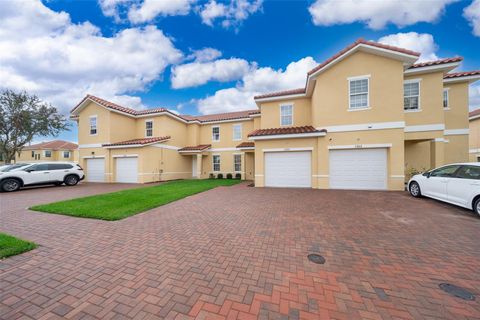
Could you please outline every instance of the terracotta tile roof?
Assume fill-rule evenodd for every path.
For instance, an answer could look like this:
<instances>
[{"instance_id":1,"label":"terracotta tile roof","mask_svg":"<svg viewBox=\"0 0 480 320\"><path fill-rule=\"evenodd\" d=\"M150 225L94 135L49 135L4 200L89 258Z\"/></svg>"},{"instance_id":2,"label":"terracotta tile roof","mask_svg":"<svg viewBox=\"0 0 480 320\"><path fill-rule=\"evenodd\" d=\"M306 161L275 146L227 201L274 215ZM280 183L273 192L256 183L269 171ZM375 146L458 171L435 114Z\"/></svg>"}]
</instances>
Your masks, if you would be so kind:
<instances>
[{"instance_id":1,"label":"terracotta tile roof","mask_svg":"<svg viewBox=\"0 0 480 320\"><path fill-rule=\"evenodd\" d=\"M106 147L117 146L121 146L126 145L124 146L133 145L145 145L164 141L170 139L170 136L165 136L163 137L157 137L145 138L135 139L124 141L113 143L108 144L104 144L101 146Z\"/></svg>"},{"instance_id":2,"label":"terracotta tile roof","mask_svg":"<svg viewBox=\"0 0 480 320\"><path fill-rule=\"evenodd\" d=\"M469 117L471 117L480 116L480 108L478 109L477 109L473 111L469 112Z\"/></svg>"},{"instance_id":3,"label":"terracotta tile roof","mask_svg":"<svg viewBox=\"0 0 480 320\"><path fill-rule=\"evenodd\" d=\"M462 77L472 76L476 75L480 75L480 70L476 70L474 71L458 72L452 73L448 73L444 75L444 79L448 79Z\"/></svg>"},{"instance_id":4,"label":"terracotta tile roof","mask_svg":"<svg viewBox=\"0 0 480 320\"><path fill-rule=\"evenodd\" d=\"M188 117L189 122L190 121L197 120L201 122L219 121L226 120L231 120L245 118L249 118L250 115L259 113L259 110L248 110L244 111L232 112L226 113L196 116L181 115L182 118Z\"/></svg>"},{"instance_id":5,"label":"terracotta tile roof","mask_svg":"<svg viewBox=\"0 0 480 320\"><path fill-rule=\"evenodd\" d=\"M451 63L455 62L459 62L463 60L463 57L453 57L451 58L442 59L438 60L430 61L419 63L413 65L408 69L413 69L423 67L438 65Z\"/></svg>"},{"instance_id":6,"label":"terracotta tile roof","mask_svg":"<svg viewBox=\"0 0 480 320\"><path fill-rule=\"evenodd\" d=\"M295 89L281 91L273 92L256 96L255 95L254 99L259 99L272 97L289 95L298 94L304 94L305 92L305 88L299 88Z\"/></svg>"},{"instance_id":7,"label":"terracotta tile roof","mask_svg":"<svg viewBox=\"0 0 480 320\"><path fill-rule=\"evenodd\" d=\"M420 53L405 49L397 47L387 45L371 41L368 41L364 39L360 38L353 43L325 61L308 72L307 74L310 75L314 73L330 63L334 60L341 56L358 45L362 44L388 50L395 51L405 54L420 57Z\"/></svg>"},{"instance_id":8,"label":"terracotta tile roof","mask_svg":"<svg viewBox=\"0 0 480 320\"><path fill-rule=\"evenodd\" d=\"M30 145L23 148L22 150L35 150L39 149L56 150L74 150L78 148L77 144L62 140L54 140L52 141L39 143L39 144Z\"/></svg>"},{"instance_id":9,"label":"terracotta tile roof","mask_svg":"<svg viewBox=\"0 0 480 320\"><path fill-rule=\"evenodd\" d=\"M240 143L240 144L235 147L237 148L253 148L255 146L254 142L244 142Z\"/></svg>"},{"instance_id":10,"label":"terracotta tile roof","mask_svg":"<svg viewBox=\"0 0 480 320\"><path fill-rule=\"evenodd\" d=\"M312 126L301 126L299 127L290 127L274 128L262 129L258 129L248 134L248 137L272 135L297 134L312 133L326 132L326 130L325 129L319 130L316 129Z\"/></svg>"},{"instance_id":11,"label":"terracotta tile roof","mask_svg":"<svg viewBox=\"0 0 480 320\"><path fill-rule=\"evenodd\" d=\"M191 146L187 146L182 148L177 151L181 152L196 151L202 151L210 148L212 146L209 144L203 144L201 145Z\"/></svg>"}]
</instances>

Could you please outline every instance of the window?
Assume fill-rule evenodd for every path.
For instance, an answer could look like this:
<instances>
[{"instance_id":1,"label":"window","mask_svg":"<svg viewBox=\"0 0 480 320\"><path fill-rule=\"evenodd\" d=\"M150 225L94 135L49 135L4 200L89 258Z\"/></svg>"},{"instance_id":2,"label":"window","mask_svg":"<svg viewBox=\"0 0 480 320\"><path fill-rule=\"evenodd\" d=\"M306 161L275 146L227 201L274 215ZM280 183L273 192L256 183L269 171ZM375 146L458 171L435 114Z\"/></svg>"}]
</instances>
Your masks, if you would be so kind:
<instances>
[{"instance_id":1,"label":"window","mask_svg":"<svg viewBox=\"0 0 480 320\"><path fill-rule=\"evenodd\" d=\"M153 120L147 120L145 123L146 133L145 131L145 136L148 137L152 137L153 135Z\"/></svg>"},{"instance_id":2,"label":"window","mask_svg":"<svg viewBox=\"0 0 480 320\"><path fill-rule=\"evenodd\" d=\"M68 151L64 151L63 153L63 157L66 158L70 158L70 152Z\"/></svg>"},{"instance_id":3,"label":"window","mask_svg":"<svg viewBox=\"0 0 480 320\"><path fill-rule=\"evenodd\" d=\"M233 139L234 141L241 140L242 138L242 124L234 124L233 127Z\"/></svg>"},{"instance_id":4,"label":"window","mask_svg":"<svg viewBox=\"0 0 480 320\"><path fill-rule=\"evenodd\" d=\"M420 83L417 81L413 82L405 82L404 85L404 110L419 110L420 106L419 99Z\"/></svg>"},{"instance_id":5,"label":"window","mask_svg":"<svg viewBox=\"0 0 480 320\"><path fill-rule=\"evenodd\" d=\"M216 172L220 171L220 155L213 155L213 171L217 171Z\"/></svg>"},{"instance_id":6,"label":"window","mask_svg":"<svg viewBox=\"0 0 480 320\"><path fill-rule=\"evenodd\" d=\"M280 108L280 122L281 126L288 126L293 125L293 105L281 105Z\"/></svg>"},{"instance_id":7,"label":"window","mask_svg":"<svg viewBox=\"0 0 480 320\"><path fill-rule=\"evenodd\" d=\"M50 158L51 156L52 155L50 150L46 150L44 151L44 155L46 158Z\"/></svg>"},{"instance_id":8,"label":"window","mask_svg":"<svg viewBox=\"0 0 480 320\"><path fill-rule=\"evenodd\" d=\"M444 89L443 92L443 107L446 108L444 109L449 108L449 91L448 89Z\"/></svg>"},{"instance_id":9,"label":"window","mask_svg":"<svg viewBox=\"0 0 480 320\"><path fill-rule=\"evenodd\" d=\"M36 164L38 165L34 165L26 168L27 170L32 171L44 171L48 170L48 164Z\"/></svg>"},{"instance_id":10,"label":"window","mask_svg":"<svg viewBox=\"0 0 480 320\"><path fill-rule=\"evenodd\" d=\"M364 109L369 107L369 78L359 79L349 80L349 108L354 110L357 109Z\"/></svg>"},{"instance_id":11,"label":"window","mask_svg":"<svg viewBox=\"0 0 480 320\"><path fill-rule=\"evenodd\" d=\"M90 135L96 135L97 133L97 117L95 116L91 116L90 119Z\"/></svg>"},{"instance_id":12,"label":"window","mask_svg":"<svg viewBox=\"0 0 480 320\"><path fill-rule=\"evenodd\" d=\"M478 166L462 166L458 171L456 175L457 178L465 179L469 179L480 180L480 167Z\"/></svg>"},{"instance_id":13,"label":"window","mask_svg":"<svg viewBox=\"0 0 480 320\"><path fill-rule=\"evenodd\" d=\"M35 156L35 151L31 151L31 157L34 158Z\"/></svg>"},{"instance_id":14,"label":"window","mask_svg":"<svg viewBox=\"0 0 480 320\"><path fill-rule=\"evenodd\" d=\"M237 172L241 172L241 155L239 154L234 154L234 171Z\"/></svg>"},{"instance_id":15,"label":"window","mask_svg":"<svg viewBox=\"0 0 480 320\"><path fill-rule=\"evenodd\" d=\"M432 177L453 177L455 173L459 168L461 166L457 165L451 165L453 166L448 166L437 169L433 171L432 172L430 175Z\"/></svg>"},{"instance_id":16,"label":"window","mask_svg":"<svg viewBox=\"0 0 480 320\"><path fill-rule=\"evenodd\" d=\"M220 141L220 128L218 127L212 127L212 141Z\"/></svg>"},{"instance_id":17,"label":"window","mask_svg":"<svg viewBox=\"0 0 480 320\"><path fill-rule=\"evenodd\" d=\"M64 170L73 168L73 166L69 164L48 164L48 170Z\"/></svg>"}]
</instances>

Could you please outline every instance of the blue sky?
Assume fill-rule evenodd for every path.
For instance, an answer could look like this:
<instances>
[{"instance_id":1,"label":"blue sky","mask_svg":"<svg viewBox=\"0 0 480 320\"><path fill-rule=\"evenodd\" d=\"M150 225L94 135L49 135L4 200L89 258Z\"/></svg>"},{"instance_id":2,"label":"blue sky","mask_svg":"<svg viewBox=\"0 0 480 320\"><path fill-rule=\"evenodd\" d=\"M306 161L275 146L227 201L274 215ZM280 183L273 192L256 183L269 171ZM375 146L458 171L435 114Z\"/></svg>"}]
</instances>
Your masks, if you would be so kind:
<instances>
[{"instance_id":1,"label":"blue sky","mask_svg":"<svg viewBox=\"0 0 480 320\"><path fill-rule=\"evenodd\" d=\"M17 90L25 89L52 103L66 114L88 92L132 108L166 107L181 113L194 114L224 112L255 108L252 95L260 93L304 86L305 72L360 37L421 51L423 61L459 55L465 57L461 70L480 69L480 1L397 1L354 0L282 1L236 0L228 1L162 0L16 1L5 0L0 3L0 52L6 51L11 54L0 53L0 86ZM480 85L471 87L471 107L480 106ZM59 138L76 141L76 130L74 124L71 131L62 133Z\"/></svg>"}]
</instances>

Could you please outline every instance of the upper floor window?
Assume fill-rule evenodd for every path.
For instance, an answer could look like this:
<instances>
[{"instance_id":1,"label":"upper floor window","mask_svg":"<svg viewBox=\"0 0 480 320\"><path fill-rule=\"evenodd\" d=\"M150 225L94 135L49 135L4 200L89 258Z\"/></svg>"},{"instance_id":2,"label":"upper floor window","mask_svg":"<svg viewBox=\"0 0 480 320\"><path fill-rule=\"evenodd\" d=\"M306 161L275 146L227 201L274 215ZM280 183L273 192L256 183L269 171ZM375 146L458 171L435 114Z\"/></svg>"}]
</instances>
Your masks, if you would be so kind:
<instances>
[{"instance_id":1,"label":"upper floor window","mask_svg":"<svg viewBox=\"0 0 480 320\"><path fill-rule=\"evenodd\" d=\"M46 158L50 158L52 155L51 150L46 150L44 151L44 155Z\"/></svg>"},{"instance_id":2,"label":"upper floor window","mask_svg":"<svg viewBox=\"0 0 480 320\"><path fill-rule=\"evenodd\" d=\"M212 156L213 164L213 171L220 171L220 155L214 155Z\"/></svg>"},{"instance_id":3,"label":"upper floor window","mask_svg":"<svg viewBox=\"0 0 480 320\"><path fill-rule=\"evenodd\" d=\"M66 158L70 158L70 152L68 151L64 151L63 153L63 157Z\"/></svg>"},{"instance_id":4,"label":"upper floor window","mask_svg":"<svg viewBox=\"0 0 480 320\"><path fill-rule=\"evenodd\" d=\"M349 109L362 109L369 108L369 78L356 78L352 79L349 79Z\"/></svg>"},{"instance_id":5,"label":"upper floor window","mask_svg":"<svg viewBox=\"0 0 480 320\"><path fill-rule=\"evenodd\" d=\"M242 138L242 124L234 124L233 127L233 140L241 140Z\"/></svg>"},{"instance_id":6,"label":"upper floor window","mask_svg":"<svg viewBox=\"0 0 480 320\"><path fill-rule=\"evenodd\" d=\"M407 81L409 82L404 82L404 110L419 110L420 108L420 82L418 81Z\"/></svg>"},{"instance_id":7,"label":"upper floor window","mask_svg":"<svg viewBox=\"0 0 480 320\"><path fill-rule=\"evenodd\" d=\"M145 123L145 136L148 137L152 137L153 135L153 120L147 120Z\"/></svg>"},{"instance_id":8,"label":"upper floor window","mask_svg":"<svg viewBox=\"0 0 480 320\"><path fill-rule=\"evenodd\" d=\"M34 158L35 156L35 151L31 151L31 157Z\"/></svg>"},{"instance_id":9,"label":"upper floor window","mask_svg":"<svg viewBox=\"0 0 480 320\"><path fill-rule=\"evenodd\" d=\"M220 128L217 126L213 127L212 128L212 141L220 141Z\"/></svg>"},{"instance_id":10,"label":"upper floor window","mask_svg":"<svg viewBox=\"0 0 480 320\"><path fill-rule=\"evenodd\" d=\"M288 126L293 125L293 105L289 104L290 105L281 105L280 108L280 122L281 126Z\"/></svg>"},{"instance_id":11,"label":"upper floor window","mask_svg":"<svg viewBox=\"0 0 480 320\"><path fill-rule=\"evenodd\" d=\"M97 116L91 116L90 119L90 135L96 135L97 133Z\"/></svg>"},{"instance_id":12,"label":"upper floor window","mask_svg":"<svg viewBox=\"0 0 480 320\"><path fill-rule=\"evenodd\" d=\"M449 90L450 89L446 88L444 89L443 90L443 106L445 109L449 108Z\"/></svg>"}]
</instances>

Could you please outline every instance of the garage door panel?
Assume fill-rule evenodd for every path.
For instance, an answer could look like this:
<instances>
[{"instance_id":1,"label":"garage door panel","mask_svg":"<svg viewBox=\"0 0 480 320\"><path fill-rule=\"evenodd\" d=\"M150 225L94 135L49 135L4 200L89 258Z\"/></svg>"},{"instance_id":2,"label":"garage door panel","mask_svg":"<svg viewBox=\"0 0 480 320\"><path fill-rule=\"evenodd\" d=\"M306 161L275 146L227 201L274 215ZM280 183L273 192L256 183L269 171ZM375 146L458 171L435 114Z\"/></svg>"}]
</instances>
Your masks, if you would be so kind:
<instances>
[{"instance_id":1,"label":"garage door panel","mask_svg":"<svg viewBox=\"0 0 480 320\"><path fill-rule=\"evenodd\" d=\"M265 186L270 187L302 187L307 188L311 187L311 152L269 152L265 154Z\"/></svg>"},{"instance_id":2,"label":"garage door panel","mask_svg":"<svg viewBox=\"0 0 480 320\"><path fill-rule=\"evenodd\" d=\"M87 166L87 170L86 181L91 182L104 182L105 180L105 161L102 157L101 159L87 159L86 162Z\"/></svg>"},{"instance_id":3,"label":"garage door panel","mask_svg":"<svg viewBox=\"0 0 480 320\"><path fill-rule=\"evenodd\" d=\"M359 149L337 150L330 150L330 188L335 189L353 189L376 190L383 190L387 188L387 153L385 148L378 149Z\"/></svg>"},{"instance_id":4,"label":"garage door panel","mask_svg":"<svg viewBox=\"0 0 480 320\"><path fill-rule=\"evenodd\" d=\"M125 183L138 183L138 157L127 157L125 158L116 158L116 182Z\"/></svg>"}]
</instances>

